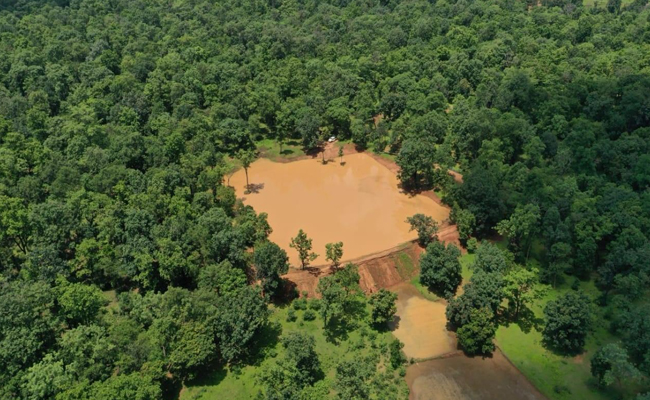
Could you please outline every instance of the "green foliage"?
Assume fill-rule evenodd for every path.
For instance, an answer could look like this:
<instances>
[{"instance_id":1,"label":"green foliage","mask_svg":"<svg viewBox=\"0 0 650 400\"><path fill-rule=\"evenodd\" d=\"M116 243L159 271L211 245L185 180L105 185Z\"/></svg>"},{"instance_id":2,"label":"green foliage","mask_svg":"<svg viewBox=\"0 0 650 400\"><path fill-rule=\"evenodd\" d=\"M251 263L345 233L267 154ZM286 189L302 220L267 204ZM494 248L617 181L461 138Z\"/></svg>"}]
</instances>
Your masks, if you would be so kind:
<instances>
[{"instance_id":1,"label":"green foliage","mask_svg":"<svg viewBox=\"0 0 650 400\"><path fill-rule=\"evenodd\" d=\"M503 250L499 249L497 245L484 241L478 248L476 252L476 257L474 263L469 267L476 271L481 271L489 273L499 273L503 274L507 272L509 265L506 254Z\"/></svg>"},{"instance_id":2,"label":"green foliage","mask_svg":"<svg viewBox=\"0 0 650 400\"><path fill-rule=\"evenodd\" d=\"M219 340L219 348L221 356L228 361L238 360L248 354L257 334L266 326L268 315L267 307L259 290L252 287L246 287L231 294L219 298L216 306L220 311L214 323L215 335Z\"/></svg>"},{"instance_id":3,"label":"green foliage","mask_svg":"<svg viewBox=\"0 0 650 400\"><path fill-rule=\"evenodd\" d=\"M310 262L315 260L319 256L314 252L312 252L312 238L311 240L301 228L296 237L291 239L290 247L297 251L301 262L301 268L304 269L309 266Z\"/></svg>"},{"instance_id":4,"label":"green foliage","mask_svg":"<svg viewBox=\"0 0 650 400\"><path fill-rule=\"evenodd\" d=\"M339 363L336 367L336 387L339 399L350 399L361 400L370 398L370 387L369 380L376 364L369 360L352 359L354 360L345 360Z\"/></svg>"},{"instance_id":5,"label":"green foliage","mask_svg":"<svg viewBox=\"0 0 650 400\"><path fill-rule=\"evenodd\" d=\"M432 217L422 214L416 214L410 217L407 217L407 221L410 225L410 231L416 230L418 234L418 240L421 246L425 247L433 241L437 240L437 234L439 229L438 224Z\"/></svg>"},{"instance_id":6,"label":"green foliage","mask_svg":"<svg viewBox=\"0 0 650 400\"><path fill-rule=\"evenodd\" d=\"M458 287L462 281L461 266L458 259L461 255L460 251L455 245L451 244L446 245L438 241L434 241L428 245L426 251L420 258L420 265L421 271L420 278L420 282L443 297L450 298L454 296Z\"/></svg>"},{"instance_id":7,"label":"green foliage","mask_svg":"<svg viewBox=\"0 0 650 400\"><path fill-rule=\"evenodd\" d=\"M318 280L317 291L321 296L319 312L324 322L325 330L333 341L338 336L344 336L363 310L363 300L360 295L358 267L353 264L348 264L342 269L329 276L323 277Z\"/></svg>"},{"instance_id":8,"label":"green foliage","mask_svg":"<svg viewBox=\"0 0 650 400\"><path fill-rule=\"evenodd\" d=\"M327 243L325 247L326 247L326 260L332 262L334 268L338 268L340 264L340 261L343 255L343 242L338 242L336 243Z\"/></svg>"},{"instance_id":9,"label":"green foliage","mask_svg":"<svg viewBox=\"0 0 650 400\"><path fill-rule=\"evenodd\" d=\"M601 386L608 386L614 383L621 385L639 377L639 371L629 362L627 353L618 343L611 343L602 347L596 352L591 360L591 372L594 377Z\"/></svg>"},{"instance_id":10,"label":"green foliage","mask_svg":"<svg viewBox=\"0 0 650 400\"><path fill-rule=\"evenodd\" d=\"M286 350L286 359L294 365L295 365L299 373L298 379L301 386L314 383L321 373L320 361L315 351L315 342L314 337L304 333L299 333L291 333L282 338L282 343Z\"/></svg>"},{"instance_id":11,"label":"green foliage","mask_svg":"<svg viewBox=\"0 0 650 400\"><path fill-rule=\"evenodd\" d=\"M406 359L402 351L404 344L396 339L390 343L389 347L390 357L390 362L393 369L397 369L403 364L405 363Z\"/></svg>"},{"instance_id":12,"label":"green foliage","mask_svg":"<svg viewBox=\"0 0 650 400\"><path fill-rule=\"evenodd\" d=\"M622 307L617 317L613 322L612 325L616 332L621 336L623 344L633 363L642 371L647 374L650 370L650 315L645 305L638 307Z\"/></svg>"},{"instance_id":13,"label":"green foliage","mask_svg":"<svg viewBox=\"0 0 650 400\"><path fill-rule=\"evenodd\" d=\"M70 283L64 280L59 280L57 301L61 309L61 313L71 325L88 324L94 321L97 317L101 307L105 305L105 300L101 292L98 288L78 283Z\"/></svg>"},{"instance_id":14,"label":"green foliage","mask_svg":"<svg viewBox=\"0 0 650 400\"><path fill-rule=\"evenodd\" d=\"M508 300L513 318L517 320L521 312L534 301L540 299L546 294L547 288L542 286L538 282L538 271L535 269L528 270L522 267L516 267L508 272L504 277L504 285L503 289L504 297Z\"/></svg>"},{"instance_id":15,"label":"green foliage","mask_svg":"<svg viewBox=\"0 0 650 400\"><path fill-rule=\"evenodd\" d=\"M459 344L466 353L470 355L481 354L489 354L494 351L495 347L493 341L496 332L497 326L494 322L494 313L488 308L484 307L471 310L469 320L456 331Z\"/></svg>"},{"instance_id":16,"label":"green foliage","mask_svg":"<svg viewBox=\"0 0 650 400\"><path fill-rule=\"evenodd\" d=\"M286 252L274 243L267 241L256 246L253 255L253 260L256 270L257 278L261 280L264 292L276 296L281 288L282 281L280 275L287 273L289 268L288 259Z\"/></svg>"},{"instance_id":17,"label":"green foliage","mask_svg":"<svg viewBox=\"0 0 650 400\"><path fill-rule=\"evenodd\" d=\"M503 289L504 285L503 276L497 272L487 273L483 271L478 271L472 275L470 282L463 286L463 294L450 300L446 309L446 315L449 322L456 327L461 327L466 324L471 320L471 314L473 310L481 308L487 308L495 315L504 297Z\"/></svg>"},{"instance_id":18,"label":"green foliage","mask_svg":"<svg viewBox=\"0 0 650 400\"><path fill-rule=\"evenodd\" d=\"M156 359L166 374L170 348L184 324L203 322L213 328L218 312L210 307L246 287L251 247L269 237L266 219L239 205L226 179L234 156L250 166L255 142L274 140L313 151L330 135L395 155L403 190L416 191L443 186L462 240L504 232L519 262L536 252L542 280L559 288L565 272L582 279L597 276L603 305L619 295L641 302L647 291L650 214L649 78L646 66L648 1L611 1L545 0L528 8L525 3L476 1L468 7L422 1L407 4L376 2L330 2L315 7L309 2L171 2L55 0L3 2L0 20L3 34L0 52L0 293L0 398L16 397L25 372L59 350L57 339L82 326L101 326L109 332L128 326L130 346L113 340L118 349L99 370L50 385L43 397L90 398L160 398L160 380L141 371L145 359ZM91 287L120 292L117 319L95 309ZM437 165L462 171L464 184L453 185ZM60 276L74 287L62 303L58 302ZM627 348L633 362L640 365L640 354ZM85 297L90 301L89 313L79 311ZM44 371L58 370L56 358ZM313 398L324 389L314 386Z\"/></svg>"},{"instance_id":19,"label":"green foliage","mask_svg":"<svg viewBox=\"0 0 650 400\"><path fill-rule=\"evenodd\" d=\"M393 318L397 310L396 304L397 294L381 288L380 290L372 294L370 298L369 303L372 308L371 315L371 319L372 323L378 326L384 326L393 320Z\"/></svg>"},{"instance_id":20,"label":"green foliage","mask_svg":"<svg viewBox=\"0 0 650 400\"><path fill-rule=\"evenodd\" d=\"M218 264L211 264L205 267L199 272L198 283L199 288L215 292L221 295L227 295L237 291L237 290L246 286L247 282L246 274L241 269L233 267L231 263L227 260L226 260Z\"/></svg>"},{"instance_id":21,"label":"green foliage","mask_svg":"<svg viewBox=\"0 0 650 400\"><path fill-rule=\"evenodd\" d=\"M316 313L315 311L311 309L307 309L303 314L303 320L308 321L312 321L316 319Z\"/></svg>"},{"instance_id":22,"label":"green foliage","mask_svg":"<svg viewBox=\"0 0 650 400\"><path fill-rule=\"evenodd\" d=\"M478 241L474 238L470 238L467 242L466 247L468 252L472 254L475 253L479 245Z\"/></svg>"},{"instance_id":23,"label":"green foliage","mask_svg":"<svg viewBox=\"0 0 650 400\"><path fill-rule=\"evenodd\" d=\"M414 138L406 138L402 144L395 160L400 169L399 174L399 178L405 190L420 190L431 186L434 168L433 166L435 159L435 146L431 141L424 138Z\"/></svg>"},{"instance_id":24,"label":"green foliage","mask_svg":"<svg viewBox=\"0 0 650 400\"><path fill-rule=\"evenodd\" d=\"M585 343L586 335L592 327L592 320L591 301L588 296L580 292L567 292L556 300L549 302L544 309L546 324L543 331L543 336L547 345L558 351L573 354L581 352Z\"/></svg>"},{"instance_id":25,"label":"green foliage","mask_svg":"<svg viewBox=\"0 0 650 400\"><path fill-rule=\"evenodd\" d=\"M468 243L468 242L473 234L474 233L476 220L474 216L470 210L462 209L455 205L452 210L450 214L450 220L456 224L458 231L459 235L459 239L464 243Z\"/></svg>"},{"instance_id":26,"label":"green foliage","mask_svg":"<svg viewBox=\"0 0 650 400\"><path fill-rule=\"evenodd\" d=\"M496 225L496 229L498 233L508 238L511 249L516 253L523 251L527 258L532 239L532 235L536 233L540 216L540 210L538 205L531 204L517 207L509 219L503 220Z\"/></svg>"},{"instance_id":27,"label":"green foliage","mask_svg":"<svg viewBox=\"0 0 650 400\"><path fill-rule=\"evenodd\" d=\"M176 374L182 377L193 377L196 372L208 365L210 361L216 357L216 349L214 337L209 327L204 324L197 322L192 322L181 325L180 330L176 333L177 338L169 357L170 369Z\"/></svg>"}]
</instances>

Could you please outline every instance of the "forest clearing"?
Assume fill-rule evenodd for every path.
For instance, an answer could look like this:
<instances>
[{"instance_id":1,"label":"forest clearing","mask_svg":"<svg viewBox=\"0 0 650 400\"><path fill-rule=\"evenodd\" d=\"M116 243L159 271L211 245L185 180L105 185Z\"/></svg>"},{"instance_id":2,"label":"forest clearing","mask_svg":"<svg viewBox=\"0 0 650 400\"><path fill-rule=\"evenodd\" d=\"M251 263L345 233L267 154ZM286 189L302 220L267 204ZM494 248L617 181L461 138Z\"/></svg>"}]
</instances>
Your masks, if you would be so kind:
<instances>
[{"instance_id":1,"label":"forest clearing","mask_svg":"<svg viewBox=\"0 0 650 400\"><path fill-rule=\"evenodd\" d=\"M319 158L283 163L275 163L265 159L259 159L251 165L249 173L250 193L246 194L246 179L243 169L231 176L230 183L237 192L237 196L260 212L266 212L273 231L269 237L288 252L291 265L298 266L297 254L289 248L290 239L302 228L312 238L314 251L321 256L313 264L324 264L325 243L340 241L344 243L343 262L382 251L412 240L416 237L416 232L410 232L406 218L417 213L429 214L440 223L448 218L449 210L426 196L418 195L412 196L398 192L398 178L373 158L363 153L346 155L343 166L337 158L324 165Z\"/></svg>"}]
</instances>

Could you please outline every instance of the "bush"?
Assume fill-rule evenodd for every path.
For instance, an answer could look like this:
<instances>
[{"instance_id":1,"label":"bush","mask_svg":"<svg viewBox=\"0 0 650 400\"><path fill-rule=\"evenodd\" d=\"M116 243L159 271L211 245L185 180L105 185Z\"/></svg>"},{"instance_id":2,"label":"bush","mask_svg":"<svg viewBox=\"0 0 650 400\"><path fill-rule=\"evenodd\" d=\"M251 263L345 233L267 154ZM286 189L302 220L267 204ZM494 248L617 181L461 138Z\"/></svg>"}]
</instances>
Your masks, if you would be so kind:
<instances>
[{"instance_id":1,"label":"bush","mask_svg":"<svg viewBox=\"0 0 650 400\"><path fill-rule=\"evenodd\" d=\"M307 307L307 303L305 299L303 298L298 298L293 301L292 306L295 310L305 310Z\"/></svg>"},{"instance_id":2,"label":"bush","mask_svg":"<svg viewBox=\"0 0 650 400\"><path fill-rule=\"evenodd\" d=\"M286 317L287 322L292 322L296 321L297 317L296 313L294 309L289 309L287 315L287 319Z\"/></svg>"},{"instance_id":3,"label":"bush","mask_svg":"<svg viewBox=\"0 0 650 400\"><path fill-rule=\"evenodd\" d=\"M589 297L581 292L570 291L547 304L544 310L546 325L542 333L544 338L544 342L553 349L563 353L574 354L581 352L592 323L591 306L591 301Z\"/></svg>"},{"instance_id":4,"label":"bush","mask_svg":"<svg viewBox=\"0 0 650 400\"><path fill-rule=\"evenodd\" d=\"M438 241L430 243L425 252L420 258L420 265L421 269L420 282L438 294L446 298L451 298L456 292L458 287L462 281L462 269L458 259L461 254L460 250L453 244L446 245Z\"/></svg>"},{"instance_id":5,"label":"bush","mask_svg":"<svg viewBox=\"0 0 650 400\"><path fill-rule=\"evenodd\" d=\"M406 360L402 352L402 348L405 347L403 343L396 339L390 343L389 347L390 357L390 362L393 369L396 369L402 365Z\"/></svg>"},{"instance_id":6,"label":"bush","mask_svg":"<svg viewBox=\"0 0 650 400\"><path fill-rule=\"evenodd\" d=\"M467 242L466 247L468 252L470 253L474 253L477 249L479 244L476 238L470 238Z\"/></svg>"},{"instance_id":7,"label":"bush","mask_svg":"<svg viewBox=\"0 0 650 400\"><path fill-rule=\"evenodd\" d=\"M311 321L315 320L316 316L316 314L313 310L309 309L305 311L303 315L303 320L306 321Z\"/></svg>"},{"instance_id":8,"label":"bush","mask_svg":"<svg viewBox=\"0 0 650 400\"><path fill-rule=\"evenodd\" d=\"M321 308L321 304L320 300L316 299L314 299L310 301L309 300L308 305L309 309L316 311L319 311Z\"/></svg>"},{"instance_id":9,"label":"bush","mask_svg":"<svg viewBox=\"0 0 650 400\"><path fill-rule=\"evenodd\" d=\"M457 331L458 343L468 355L483 354L490 354L495 348L493 341L497 328L493 321L494 316L492 312L488 307L472 310L469 322L461 327Z\"/></svg>"}]
</instances>

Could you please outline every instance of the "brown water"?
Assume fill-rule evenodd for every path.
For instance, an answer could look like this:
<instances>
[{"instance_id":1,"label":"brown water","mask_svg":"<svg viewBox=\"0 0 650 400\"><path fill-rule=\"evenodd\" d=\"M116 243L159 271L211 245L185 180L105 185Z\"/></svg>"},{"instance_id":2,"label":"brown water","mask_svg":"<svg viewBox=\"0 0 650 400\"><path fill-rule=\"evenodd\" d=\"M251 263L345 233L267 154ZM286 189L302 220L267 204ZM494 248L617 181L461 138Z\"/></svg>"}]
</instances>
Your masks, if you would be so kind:
<instances>
[{"instance_id":1,"label":"brown water","mask_svg":"<svg viewBox=\"0 0 650 400\"><path fill-rule=\"evenodd\" d=\"M393 333L404 345L403 350L407 358L422 359L437 357L452 352L456 349L455 342L449 334L446 328L447 322L445 312L446 307L443 303L430 301L422 296L415 287L408 283L402 283L390 289L398 294L396 320L393 325Z\"/></svg>"},{"instance_id":2,"label":"brown water","mask_svg":"<svg viewBox=\"0 0 650 400\"><path fill-rule=\"evenodd\" d=\"M426 361L414 364L407 368L406 380L409 387L411 400L500 400L507 399L542 400L546 398L497 350L490 358L468 357L461 353L450 357Z\"/></svg>"},{"instance_id":3,"label":"brown water","mask_svg":"<svg viewBox=\"0 0 650 400\"><path fill-rule=\"evenodd\" d=\"M276 163L266 159L259 159L253 163L248 172L253 192L245 195L246 178L243 170L237 171L230 180L230 184L236 189L237 195L258 212L267 212L269 222L273 230L270 239L286 250L293 266L298 266L297 252L289 247L290 240L302 228L313 240L313 249L319 256L314 265L325 264L325 243L340 241L344 243L344 260L349 260L387 249L417 237L416 232L409 232L409 226L405 221L407 217L417 213L424 213L439 221L447 219L449 211L426 196L410 196L400 192L398 188L398 181L395 175L368 155L362 153L345 156L345 165L340 165L338 160L323 165L318 158L287 163Z\"/></svg>"}]
</instances>

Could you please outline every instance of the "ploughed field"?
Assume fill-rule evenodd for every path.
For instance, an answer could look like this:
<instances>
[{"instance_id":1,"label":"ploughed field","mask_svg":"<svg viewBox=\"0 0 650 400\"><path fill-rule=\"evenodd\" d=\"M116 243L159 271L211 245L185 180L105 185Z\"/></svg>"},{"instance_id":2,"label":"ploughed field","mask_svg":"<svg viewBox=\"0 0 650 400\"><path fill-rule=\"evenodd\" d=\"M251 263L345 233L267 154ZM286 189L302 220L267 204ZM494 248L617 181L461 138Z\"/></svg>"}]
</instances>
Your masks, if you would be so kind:
<instances>
[{"instance_id":1,"label":"ploughed field","mask_svg":"<svg viewBox=\"0 0 650 400\"><path fill-rule=\"evenodd\" d=\"M437 359L420 362L410 366L407 370L406 378L410 391L410 400L500 400L504 399L531 400L544 400L545 398L504 356L498 349L489 357L468 357L460 353Z\"/></svg>"},{"instance_id":2,"label":"ploughed field","mask_svg":"<svg viewBox=\"0 0 650 400\"><path fill-rule=\"evenodd\" d=\"M293 266L298 266L299 262L296 252L288 246L291 240L301 228L313 239L313 250L320 256L311 264L318 265L325 264L325 243L340 241L344 243L344 261L381 251L416 238L415 231L409 232L409 225L405 221L407 217L417 213L427 214L440 222L448 218L449 211L428 197L420 195L411 196L400 192L396 175L365 153L346 155L342 166L338 159L324 164L317 158L286 163L278 163L265 159L259 159L252 164L248 172L251 192L246 194L246 177L243 169L236 172L230 179L230 185L234 187L239 198L243 198L245 203L254 207L257 212L266 212L273 232L269 238L286 250Z\"/></svg>"}]
</instances>

